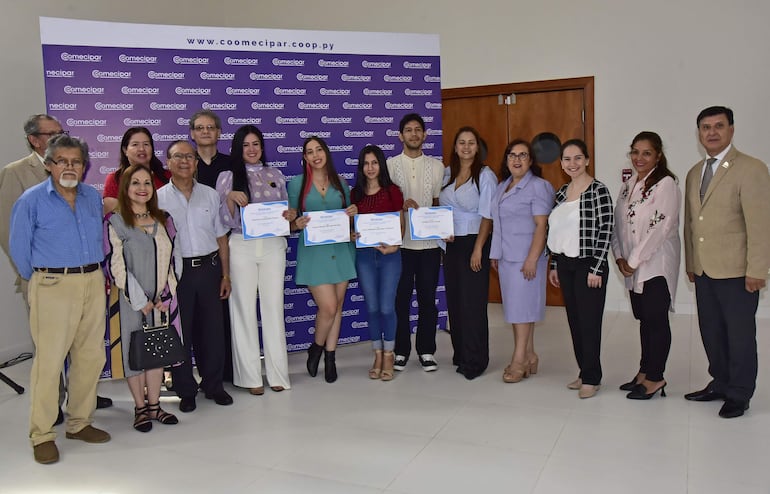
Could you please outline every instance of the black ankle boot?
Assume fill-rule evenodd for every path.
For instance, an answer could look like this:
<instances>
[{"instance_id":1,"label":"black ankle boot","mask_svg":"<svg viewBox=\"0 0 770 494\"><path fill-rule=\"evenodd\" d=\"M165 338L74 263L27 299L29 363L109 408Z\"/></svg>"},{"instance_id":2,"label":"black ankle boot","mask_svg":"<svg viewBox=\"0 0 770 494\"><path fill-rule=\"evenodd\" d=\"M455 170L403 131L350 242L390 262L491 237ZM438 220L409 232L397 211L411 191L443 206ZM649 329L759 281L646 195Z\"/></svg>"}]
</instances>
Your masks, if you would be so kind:
<instances>
[{"instance_id":1,"label":"black ankle boot","mask_svg":"<svg viewBox=\"0 0 770 494\"><path fill-rule=\"evenodd\" d=\"M317 374L321 356L324 350L323 346L316 344L314 341L308 349L307 369L310 376L314 378Z\"/></svg>"},{"instance_id":2,"label":"black ankle boot","mask_svg":"<svg viewBox=\"0 0 770 494\"><path fill-rule=\"evenodd\" d=\"M338 376L337 375L335 356L335 351L325 351L325 379L327 383L332 383L336 381Z\"/></svg>"}]
</instances>

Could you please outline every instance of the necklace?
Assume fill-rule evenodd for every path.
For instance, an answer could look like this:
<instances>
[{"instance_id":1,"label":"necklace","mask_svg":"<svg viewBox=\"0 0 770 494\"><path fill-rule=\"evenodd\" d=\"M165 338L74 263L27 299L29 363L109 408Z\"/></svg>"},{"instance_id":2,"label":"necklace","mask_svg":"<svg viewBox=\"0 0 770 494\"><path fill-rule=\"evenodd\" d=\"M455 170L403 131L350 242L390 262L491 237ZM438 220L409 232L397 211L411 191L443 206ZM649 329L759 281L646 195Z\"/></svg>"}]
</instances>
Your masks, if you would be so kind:
<instances>
[{"instance_id":1,"label":"necklace","mask_svg":"<svg viewBox=\"0 0 770 494\"><path fill-rule=\"evenodd\" d=\"M329 181L328 176L326 176L323 185L319 184L314 180L318 188L319 187L321 190L321 192L325 192L329 183Z\"/></svg>"},{"instance_id":2,"label":"necklace","mask_svg":"<svg viewBox=\"0 0 770 494\"><path fill-rule=\"evenodd\" d=\"M142 213L134 213L134 217L137 219L147 218L150 216L150 212L148 211L146 211Z\"/></svg>"}]
</instances>

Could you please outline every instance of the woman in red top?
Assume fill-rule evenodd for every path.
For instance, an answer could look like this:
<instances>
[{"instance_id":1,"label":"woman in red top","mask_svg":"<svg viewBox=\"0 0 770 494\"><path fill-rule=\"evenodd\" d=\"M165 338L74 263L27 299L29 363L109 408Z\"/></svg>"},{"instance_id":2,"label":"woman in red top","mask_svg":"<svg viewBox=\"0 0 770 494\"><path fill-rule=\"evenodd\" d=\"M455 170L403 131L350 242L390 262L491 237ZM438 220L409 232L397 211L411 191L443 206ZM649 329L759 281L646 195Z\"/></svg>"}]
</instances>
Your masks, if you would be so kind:
<instances>
[{"instance_id":1,"label":"woman in red top","mask_svg":"<svg viewBox=\"0 0 770 494\"><path fill-rule=\"evenodd\" d=\"M394 353L396 326L395 300L397 287L401 272L401 259L398 245L382 245L359 249L356 256L356 268L360 285L364 294L368 313L368 325L375 358L373 366L369 371L369 378L387 381L393 380ZM351 193L351 200L358 208L358 214L392 212L401 212L404 202L401 190L391 181L383 152L378 146L368 145L359 154L356 183Z\"/></svg>"},{"instance_id":2,"label":"woman in red top","mask_svg":"<svg viewBox=\"0 0 770 494\"><path fill-rule=\"evenodd\" d=\"M124 133L121 143L120 159L119 168L106 177L103 193L104 214L114 211L117 207L120 177L124 170L133 165L143 166L151 172L155 189L157 190L168 182L171 175L169 171L163 168L163 164L155 155L154 143L150 131L144 127L131 127Z\"/></svg>"}]
</instances>

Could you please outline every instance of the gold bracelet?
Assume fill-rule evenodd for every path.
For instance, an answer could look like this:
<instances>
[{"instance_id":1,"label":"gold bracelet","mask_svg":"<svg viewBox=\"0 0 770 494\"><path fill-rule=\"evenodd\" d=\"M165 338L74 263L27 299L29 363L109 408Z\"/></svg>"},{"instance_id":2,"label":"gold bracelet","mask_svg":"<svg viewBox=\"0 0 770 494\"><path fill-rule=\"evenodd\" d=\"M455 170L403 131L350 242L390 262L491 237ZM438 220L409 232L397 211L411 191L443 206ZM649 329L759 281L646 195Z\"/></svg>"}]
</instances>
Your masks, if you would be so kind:
<instances>
[{"instance_id":1,"label":"gold bracelet","mask_svg":"<svg viewBox=\"0 0 770 494\"><path fill-rule=\"evenodd\" d=\"M222 275L222 279L228 281L230 281L230 279L229 275Z\"/></svg>"}]
</instances>

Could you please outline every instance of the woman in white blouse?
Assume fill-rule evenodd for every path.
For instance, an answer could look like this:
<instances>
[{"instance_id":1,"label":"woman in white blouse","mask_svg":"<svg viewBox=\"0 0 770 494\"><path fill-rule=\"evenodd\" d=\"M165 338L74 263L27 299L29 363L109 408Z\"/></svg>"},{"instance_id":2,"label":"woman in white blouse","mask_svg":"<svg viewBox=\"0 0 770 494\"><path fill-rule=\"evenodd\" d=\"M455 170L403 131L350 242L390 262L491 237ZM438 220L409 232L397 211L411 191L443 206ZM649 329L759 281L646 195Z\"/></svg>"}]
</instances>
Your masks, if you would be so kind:
<instances>
[{"instance_id":1,"label":"woman in white blouse","mask_svg":"<svg viewBox=\"0 0 770 494\"><path fill-rule=\"evenodd\" d=\"M582 399L594 397L600 386L602 375L600 356L602 324L609 267L607 259L609 252L614 220L611 194L606 186L588 173L590 155L585 141L572 138L561 145L561 163L563 171L571 178L570 182L561 187L555 196L555 205L549 217L547 245L552 255L548 279L552 285L562 289L576 360L580 369L579 377L566 386L570 389L578 390L578 396Z\"/></svg>"},{"instance_id":2,"label":"woman in white blouse","mask_svg":"<svg viewBox=\"0 0 770 494\"><path fill-rule=\"evenodd\" d=\"M470 380L480 376L487 368L489 356L487 307L490 263L490 237L492 229L491 210L491 201L497 185L497 178L494 172L482 163L479 152L480 135L471 127L462 127L456 134L449 167L450 173L439 197L439 205L453 207L454 237L447 242L444 263L444 272L452 343L454 351L453 360L458 372Z\"/></svg>"},{"instance_id":3,"label":"woman in white blouse","mask_svg":"<svg viewBox=\"0 0 770 494\"><path fill-rule=\"evenodd\" d=\"M677 284L680 259L679 218L681 196L676 177L668 168L661 139L657 133L644 131L634 137L629 154L635 173L621 187L615 210L615 228L612 240L612 249L619 269L625 278L625 285L629 292L634 317L640 321L641 359L638 373L631 381L619 387L628 392L627 399L649 399L660 390L664 397L666 384L663 374L671 343L671 336L668 313L673 307Z\"/></svg>"}]
</instances>

